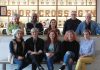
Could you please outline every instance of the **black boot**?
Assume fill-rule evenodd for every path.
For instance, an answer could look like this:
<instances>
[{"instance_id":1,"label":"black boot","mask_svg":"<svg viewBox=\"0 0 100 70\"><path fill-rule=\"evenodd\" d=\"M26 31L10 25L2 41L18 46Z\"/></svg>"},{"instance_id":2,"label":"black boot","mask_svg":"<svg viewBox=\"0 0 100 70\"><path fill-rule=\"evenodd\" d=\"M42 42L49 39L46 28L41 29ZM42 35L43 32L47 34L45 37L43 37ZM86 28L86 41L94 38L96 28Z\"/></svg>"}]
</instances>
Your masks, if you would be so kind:
<instances>
[{"instance_id":1,"label":"black boot","mask_svg":"<svg viewBox=\"0 0 100 70\"><path fill-rule=\"evenodd\" d=\"M64 70L65 69L65 65L63 65L58 69L60 70Z\"/></svg>"},{"instance_id":2,"label":"black boot","mask_svg":"<svg viewBox=\"0 0 100 70\"><path fill-rule=\"evenodd\" d=\"M44 69L41 65L37 68L40 70L44 70Z\"/></svg>"}]
</instances>

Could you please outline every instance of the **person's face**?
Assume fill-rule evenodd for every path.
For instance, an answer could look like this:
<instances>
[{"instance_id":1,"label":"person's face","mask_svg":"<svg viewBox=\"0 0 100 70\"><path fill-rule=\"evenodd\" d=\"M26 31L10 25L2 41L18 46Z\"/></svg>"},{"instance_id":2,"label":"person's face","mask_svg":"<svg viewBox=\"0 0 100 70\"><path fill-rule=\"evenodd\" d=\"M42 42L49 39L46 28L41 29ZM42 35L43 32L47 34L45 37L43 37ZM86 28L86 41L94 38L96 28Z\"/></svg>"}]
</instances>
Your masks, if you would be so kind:
<instances>
[{"instance_id":1,"label":"person's face","mask_svg":"<svg viewBox=\"0 0 100 70\"><path fill-rule=\"evenodd\" d=\"M68 35L68 40L71 41L72 41L74 37L73 33L70 32L66 35Z\"/></svg>"},{"instance_id":2,"label":"person's face","mask_svg":"<svg viewBox=\"0 0 100 70\"><path fill-rule=\"evenodd\" d=\"M50 25L51 23L51 28L55 28L56 26L56 21L51 21Z\"/></svg>"},{"instance_id":3,"label":"person's face","mask_svg":"<svg viewBox=\"0 0 100 70\"><path fill-rule=\"evenodd\" d=\"M51 40L54 40L55 36L55 33L54 32L50 32L49 36Z\"/></svg>"},{"instance_id":4,"label":"person's face","mask_svg":"<svg viewBox=\"0 0 100 70\"><path fill-rule=\"evenodd\" d=\"M73 20L76 19L77 14L75 13L77 12L71 12L71 17Z\"/></svg>"},{"instance_id":5,"label":"person's face","mask_svg":"<svg viewBox=\"0 0 100 70\"><path fill-rule=\"evenodd\" d=\"M85 17L86 22L89 23L90 23L91 19L91 15L89 14L88 13Z\"/></svg>"},{"instance_id":6,"label":"person's face","mask_svg":"<svg viewBox=\"0 0 100 70\"><path fill-rule=\"evenodd\" d=\"M31 33L31 34L33 38L37 38L38 36L38 32L36 31L32 32Z\"/></svg>"},{"instance_id":7,"label":"person's face","mask_svg":"<svg viewBox=\"0 0 100 70\"><path fill-rule=\"evenodd\" d=\"M33 21L37 21L37 15L35 13L32 17L32 21L35 22Z\"/></svg>"},{"instance_id":8,"label":"person's face","mask_svg":"<svg viewBox=\"0 0 100 70\"><path fill-rule=\"evenodd\" d=\"M16 38L20 39L21 38L23 37L24 33L21 31L20 31L16 34Z\"/></svg>"},{"instance_id":9,"label":"person's face","mask_svg":"<svg viewBox=\"0 0 100 70\"><path fill-rule=\"evenodd\" d=\"M90 38L90 34L88 32L84 32L83 34L85 39L89 39Z\"/></svg>"},{"instance_id":10,"label":"person's face","mask_svg":"<svg viewBox=\"0 0 100 70\"><path fill-rule=\"evenodd\" d=\"M13 21L17 23L17 21L18 23L20 18L19 17L15 17L14 16Z\"/></svg>"}]
</instances>

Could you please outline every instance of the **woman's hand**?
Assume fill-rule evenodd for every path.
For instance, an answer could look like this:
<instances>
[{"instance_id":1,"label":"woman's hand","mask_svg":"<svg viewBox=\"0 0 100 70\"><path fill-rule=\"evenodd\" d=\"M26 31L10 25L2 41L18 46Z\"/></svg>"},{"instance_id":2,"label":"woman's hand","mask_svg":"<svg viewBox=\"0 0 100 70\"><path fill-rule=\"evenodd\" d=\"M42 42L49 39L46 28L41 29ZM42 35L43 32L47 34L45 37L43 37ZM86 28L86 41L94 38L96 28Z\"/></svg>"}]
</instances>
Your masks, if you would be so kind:
<instances>
[{"instance_id":1,"label":"woman's hand","mask_svg":"<svg viewBox=\"0 0 100 70\"><path fill-rule=\"evenodd\" d=\"M18 55L18 60L23 60L24 58L25 57L19 56Z\"/></svg>"},{"instance_id":2,"label":"woman's hand","mask_svg":"<svg viewBox=\"0 0 100 70\"><path fill-rule=\"evenodd\" d=\"M47 53L46 54L47 57L51 57L55 54L51 52Z\"/></svg>"},{"instance_id":3,"label":"woman's hand","mask_svg":"<svg viewBox=\"0 0 100 70\"><path fill-rule=\"evenodd\" d=\"M69 59L69 64L72 64L73 62L72 58Z\"/></svg>"}]
</instances>

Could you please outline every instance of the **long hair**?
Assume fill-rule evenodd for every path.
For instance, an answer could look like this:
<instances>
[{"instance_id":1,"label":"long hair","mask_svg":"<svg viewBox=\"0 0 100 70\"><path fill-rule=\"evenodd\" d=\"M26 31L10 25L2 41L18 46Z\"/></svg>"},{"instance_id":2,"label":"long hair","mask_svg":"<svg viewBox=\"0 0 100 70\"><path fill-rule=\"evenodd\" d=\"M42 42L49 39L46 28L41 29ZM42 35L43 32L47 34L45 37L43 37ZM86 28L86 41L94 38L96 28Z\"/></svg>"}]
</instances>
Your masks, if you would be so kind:
<instances>
[{"instance_id":1,"label":"long hair","mask_svg":"<svg viewBox=\"0 0 100 70\"><path fill-rule=\"evenodd\" d=\"M77 40L77 37L74 31L73 30L70 30L66 31L66 32L64 36L64 40L67 41L69 41L68 37L68 33L72 33L73 35L73 40Z\"/></svg>"},{"instance_id":2,"label":"long hair","mask_svg":"<svg viewBox=\"0 0 100 70\"><path fill-rule=\"evenodd\" d=\"M49 36L52 31L55 35L53 44L54 43L56 43L58 39L57 35L58 36L57 34L58 33L53 30L52 30L48 32L50 33L47 34L47 43L50 44L51 42L51 40Z\"/></svg>"},{"instance_id":3,"label":"long hair","mask_svg":"<svg viewBox=\"0 0 100 70\"><path fill-rule=\"evenodd\" d=\"M54 21L56 22L56 24L55 28L57 28L57 21L55 19L51 19L49 27L50 31L51 29L51 22Z\"/></svg>"}]
</instances>

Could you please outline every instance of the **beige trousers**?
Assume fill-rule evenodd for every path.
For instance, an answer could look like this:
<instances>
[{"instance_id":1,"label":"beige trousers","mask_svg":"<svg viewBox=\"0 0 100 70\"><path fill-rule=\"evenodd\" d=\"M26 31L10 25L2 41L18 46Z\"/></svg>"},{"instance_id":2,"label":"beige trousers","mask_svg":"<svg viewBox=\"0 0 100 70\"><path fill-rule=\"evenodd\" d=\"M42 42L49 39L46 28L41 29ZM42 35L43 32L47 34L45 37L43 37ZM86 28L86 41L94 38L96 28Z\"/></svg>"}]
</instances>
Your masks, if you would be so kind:
<instances>
[{"instance_id":1,"label":"beige trousers","mask_svg":"<svg viewBox=\"0 0 100 70\"><path fill-rule=\"evenodd\" d=\"M77 62L75 70L86 70L86 64L89 64L93 62L94 61L94 57L89 57L91 56L87 57L80 57Z\"/></svg>"}]
</instances>

